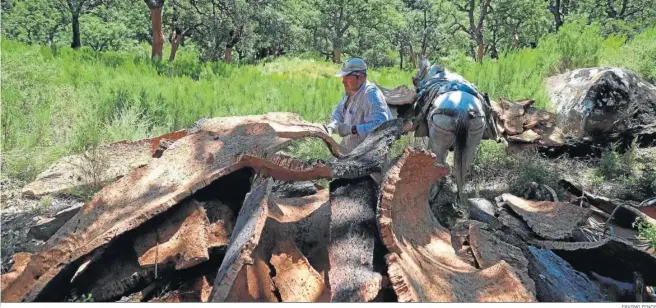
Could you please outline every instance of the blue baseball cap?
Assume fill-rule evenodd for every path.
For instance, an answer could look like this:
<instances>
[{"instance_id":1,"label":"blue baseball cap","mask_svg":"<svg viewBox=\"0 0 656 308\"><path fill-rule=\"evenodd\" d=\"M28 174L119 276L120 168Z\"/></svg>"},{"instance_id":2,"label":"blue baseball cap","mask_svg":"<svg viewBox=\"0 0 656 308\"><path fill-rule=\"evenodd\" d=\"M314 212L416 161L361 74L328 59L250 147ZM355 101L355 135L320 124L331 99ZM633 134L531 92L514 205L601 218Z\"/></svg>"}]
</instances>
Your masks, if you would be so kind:
<instances>
[{"instance_id":1,"label":"blue baseball cap","mask_svg":"<svg viewBox=\"0 0 656 308\"><path fill-rule=\"evenodd\" d=\"M351 74L355 72L366 72L367 70L367 66L365 62L361 59L357 58L352 58L348 60L342 65L342 66L341 70L337 72L335 76L338 77L343 77Z\"/></svg>"}]
</instances>

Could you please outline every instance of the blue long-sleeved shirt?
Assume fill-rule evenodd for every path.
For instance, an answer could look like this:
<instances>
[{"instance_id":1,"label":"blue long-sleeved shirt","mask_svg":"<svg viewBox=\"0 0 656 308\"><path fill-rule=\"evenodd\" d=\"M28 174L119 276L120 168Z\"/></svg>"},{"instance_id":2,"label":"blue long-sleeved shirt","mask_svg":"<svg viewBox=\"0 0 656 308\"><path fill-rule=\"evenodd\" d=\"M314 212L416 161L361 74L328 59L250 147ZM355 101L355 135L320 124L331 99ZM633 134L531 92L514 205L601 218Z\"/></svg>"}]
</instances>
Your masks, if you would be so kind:
<instances>
[{"instance_id":1,"label":"blue long-sleeved shirt","mask_svg":"<svg viewBox=\"0 0 656 308\"><path fill-rule=\"evenodd\" d=\"M376 127L382 123L392 118L391 112L381 91L373 84L368 81L361 86L361 88L351 97L347 111L344 107L348 99L347 93L343 96L340 102L333 111L330 121L338 124L345 123L356 126L357 134L365 136L368 134Z\"/></svg>"}]
</instances>

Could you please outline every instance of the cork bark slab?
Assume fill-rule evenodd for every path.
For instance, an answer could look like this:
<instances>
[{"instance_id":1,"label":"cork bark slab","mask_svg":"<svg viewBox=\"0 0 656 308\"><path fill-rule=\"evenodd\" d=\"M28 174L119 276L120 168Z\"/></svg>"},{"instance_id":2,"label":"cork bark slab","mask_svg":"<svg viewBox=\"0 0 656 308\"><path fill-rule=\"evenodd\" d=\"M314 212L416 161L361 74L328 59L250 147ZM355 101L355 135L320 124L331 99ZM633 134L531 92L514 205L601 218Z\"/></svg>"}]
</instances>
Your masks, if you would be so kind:
<instances>
[{"instance_id":1,"label":"cork bark slab","mask_svg":"<svg viewBox=\"0 0 656 308\"><path fill-rule=\"evenodd\" d=\"M100 178L103 181L114 180L127 174L139 167L148 164L153 157L154 152L159 145L159 141L163 139L176 140L186 136L186 131L177 131L153 138L134 141L122 141L99 146L96 153L92 154L93 159L103 160L107 167L101 171ZM92 183L92 179L88 177L84 171L89 169L92 162L80 154L63 157L37 176L36 180L26 185L22 190L23 195L40 196L63 191Z\"/></svg>"},{"instance_id":2,"label":"cork bark slab","mask_svg":"<svg viewBox=\"0 0 656 308\"><path fill-rule=\"evenodd\" d=\"M258 156L246 154L238 158L239 162L245 166L250 167L263 176L268 176L281 181L302 181L322 179L329 179L333 178L333 173L330 166L323 162L307 162L289 156L278 154L274 154L265 156L261 155Z\"/></svg>"},{"instance_id":3,"label":"cork bark slab","mask_svg":"<svg viewBox=\"0 0 656 308\"><path fill-rule=\"evenodd\" d=\"M469 229L471 249L477 262L481 268L486 268L494 265L503 260L512 266L523 285L535 296L536 293L534 281L529 277L528 270L528 261L525 257L521 249L503 241L490 232L482 229L480 225L471 224Z\"/></svg>"},{"instance_id":4,"label":"cork bark slab","mask_svg":"<svg viewBox=\"0 0 656 308\"><path fill-rule=\"evenodd\" d=\"M271 195L268 203L269 207L269 216L277 221L282 223L293 222L297 222L309 216L320 207L328 202L329 197L329 193L328 189L322 189L315 194L306 196L283 198L278 197L273 194Z\"/></svg>"},{"instance_id":5,"label":"cork bark slab","mask_svg":"<svg viewBox=\"0 0 656 308\"><path fill-rule=\"evenodd\" d=\"M204 120L194 129L207 130L215 130L217 126L220 127L226 125L226 119L230 121L231 125L266 122L277 132L279 137L284 138L296 139L300 138L311 137L319 138L326 144L333 156L340 157L346 155L345 149L339 144L319 125L303 120L298 114L283 112L273 112L262 115L241 116L228 118L216 118Z\"/></svg>"},{"instance_id":6,"label":"cork bark slab","mask_svg":"<svg viewBox=\"0 0 656 308\"><path fill-rule=\"evenodd\" d=\"M255 116L252 124L243 124L239 119L227 118L215 120L210 130L200 130L180 139L166 150L160 158L152 160L150 164L136 170L103 189L90 201L33 255L25 271L3 290L2 295L3 299L9 302L34 300L45 286L67 265L110 241L117 236L137 227L154 216L167 210L199 189L205 187L213 181L243 167L233 159L246 152L253 153L274 153L291 140L279 137L276 131L267 123L265 115L259 117L259 123Z\"/></svg>"},{"instance_id":7,"label":"cork bark slab","mask_svg":"<svg viewBox=\"0 0 656 308\"><path fill-rule=\"evenodd\" d=\"M251 258L248 263L243 265L226 297L225 302L279 302L275 292L275 287L271 276L268 257L270 254L263 247L258 245L251 255ZM265 233L261 239L264 240L269 237Z\"/></svg>"},{"instance_id":8,"label":"cork bark slab","mask_svg":"<svg viewBox=\"0 0 656 308\"><path fill-rule=\"evenodd\" d=\"M32 254L24 252L19 252L21 253L16 253L12 256L13 264L8 272L0 276L0 289L4 289L4 287L8 285L22 273L26 267L29 261Z\"/></svg>"},{"instance_id":9,"label":"cork bark slab","mask_svg":"<svg viewBox=\"0 0 656 308\"><path fill-rule=\"evenodd\" d=\"M143 268L138 264L136 253L126 245L117 245L110 248L97 262L90 265L88 270L81 274L75 287L84 289L83 294L90 293L95 301L100 301L118 300L122 295L137 291L138 286L150 283L155 279L155 270L153 267L149 268ZM164 267L159 267L158 272L166 270Z\"/></svg>"},{"instance_id":10,"label":"cork bark slab","mask_svg":"<svg viewBox=\"0 0 656 308\"><path fill-rule=\"evenodd\" d=\"M385 100L388 105L406 105L414 103L417 93L405 85L401 85L396 87L392 89L388 89L377 85L383 94Z\"/></svg>"},{"instance_id":11,"label":"cork bark slab","mask_svg":"<svg viewBox=\"0 0 656 308\"><path fill-rule=\"evenodd\" d=\"M377 236L375 216L376 192L375 182L369 176L353 180L338 180L330 183L330 209L331 213L330 226L330 236L328 250L330 268L328 273L332 302L366 302L375 298L381 287L382 276L378 273L373 271L374 243Z\"/></svg>"},{"instance_id":12,"label":"cork bark slab","mask_svg":"<svg viewBox=\"0 0 656 308\"><path fill-rule=\"evenodd\" d=\"M564 260L549 250L542 250L529 245L527 257L529 261L529 273L535 282L537 291L537 297L540 302L588 302L605 301L605 296L600 291L598 287L594 284L582 273L576 271Z\"/></svg>"},{"instance_id":13,"label":"cork bark slab","mask_svg":"<svg viewBox=\"0 0 656 308\"><path fill-rule=\"evenodd\" d=\"M324 294L325 286L323 277L313 268L292 241L288 240L279 244L279 247L273 253L270 262L275 269L276 274L273 279L283 302L315 302L320 301L322 294Z\"/></svg>"},{"instance_id":14,"label":"cork bark slab","mask_svg":"<svg viewBox=\"0 0 656 308\"><path fill-rule=\"evenodd\" d=\"M308 260L310 264L321 276L325 278L330 268L328 252L331 215L330 202L325 202L318 208L307 216L297 221L281 223L276 219L270 216L265 227L265 233L273 234L276 239L272 242L279 244L287 240L292 240L295 245ZM268 248L274 250L280 249L273 245ZM318 193L320 195L321 189ZM328 294L328 301L330 297Z\"/></svg>"},{"instance_id":15,"label":"cork bark slab","mask_svg":"<svg viewBox=\"0 0 656 308\"><path fill-rule=\"evenodd\" d=\"M259 242L267 219L268 209L267 203L273 180L269 178L254 186L251 191L247 195L236 221L224 259L219 269L213 285L211 298L213 302L218 302L232 300L237 296L233 295L229 296L234 285L243 287L246 283L246 279L249 275L248 268L245 264L254 264L253 253Z\"/></svg>"},{"instance_id":16,"label":"cork bark slab","mask_svg":"<svg viewBox=\"0 0 656 308\"><path fill-rule=\"evenodd\" d=\"M193 302L208 302L212 287L207 280L206 277L201 275L195 279L186 282L181 286L179 290L175 290L164 295L164 296L150 300L149 302L163 302L170 303Z\"/></svg>"},{"instance_id":17,"label":"cork bark slab","mask_svg":"<svg viewBox=\"0 0 656 308\"><path fill-rule=\"evenodd\" d=\"M217 200L214 200L201 203L207 215L210 224L207 229L208 239L208 248L220 247L228 245L229 241L235 222L235 213L227 205Z\"/></svg>"},{"instance_id":18,"label":"cork bark slab","mask_svg":"<svg viewBox=\"0 0 656 308\"><path fill-rule=\"evenodd\" d=\"M386 122L378 126L367 136L363 142L346 155L340 156L328 162L319 161L307 162L283 155L278 154L266 155L254 155L244 154L237 159L246 166L250 167L265 176L270 176L277 180L286 181L303 181L321 179L354 179L382 171L389 151L392 145L403 133L403 120L395 119Z\"/></svg>"},{"instance_id":19,"label":"cork bark slab","mask_svg":"<svg viewBox=\"0 0 656 308\"><path fill-rule=\"evenodd\" d=\"M592 214L590 209L580 207L565 203L561 203L548 201L531 201L509 194L503 194L502 198L511 209L522 217L527 223L531 229L541 236L548 239L562 239L571 235L575 228L584 223L587 219Z\"/></svg>"},{"instance_id":20,"label":"cork bark slab","mask_svg":"<svg viewBox=\"0 0 656 308\"><path fill-rule=\"evenodd\" d=\"M278 190L274 193L270 193L266 200L268 205L267 212L268 216L260 233L260 237L254 248L238 273L224 300L228 302L273 302L280 301L273 279L274 271L270 270L275 267L271 262L273 255L279 252L286 241L293 241L303 255L307 255L311 266L315 266L321 275L327 271L327 254L329 211L328 205L326 201L313 211L304 211L305 217L296 216L292 219L280 219L288 222L280 222L273 217L281 218L277 214L271 215L268 209L277 207L271 200L291 199L304 200L311 199L312 196L328 199L320 196L325 194L325 189L314 192L303 193L299 195L286 189ZM325 289L324 287L321 299L325 301Z\"/></svg>"},{"instance_id":21,"label":"cork bark slab","mask_svg":"<svg viewBox=\"0 0 656 308\"><path fill-rule=\"evenodd\" d=\"M459 258L454 250L449 232L439 224L429 208L428 199L429 189L439 178L448 174L448 166L436 165L434 155L424 151L416 152L407 148L398 161L388 170L382 185L381 199L378 211L379 228L385 245L390 252L386 257L389 276L399 301L404 302L522 302L535 300L528 290L524 287L509 265L503 261L482 270L477 269Z\"/></svg>"},{"instance_id":22,"label":"cork bark slab","mask_svg":"<svg viewBox=\"0 0 656 308\"><path fill-rule=\"evenodd\" d=\"M171 215L152 231L139 236L135 240L133 246L137 254L140 266L145 267L154 266L155 264L174 263L177 270L184 269L197 265L209 259L209 222L204 208L197 201L191 200L182 203L172 210Z\"/></svg>"},{"instance_id":23,"label":"cork bark slab","mask_svg":"<svg viewBox=\"0 0 656 308\"><path fill-rule=\"evenodd\" d=\"M509 228L524 240L529 240L535 238L537 238L537 234L529 227L525 221L518 217L518 215L513 212L509 209L504 207L499 210L499 214L498 219L501 224Z\"/></svg>"}]
</instances>

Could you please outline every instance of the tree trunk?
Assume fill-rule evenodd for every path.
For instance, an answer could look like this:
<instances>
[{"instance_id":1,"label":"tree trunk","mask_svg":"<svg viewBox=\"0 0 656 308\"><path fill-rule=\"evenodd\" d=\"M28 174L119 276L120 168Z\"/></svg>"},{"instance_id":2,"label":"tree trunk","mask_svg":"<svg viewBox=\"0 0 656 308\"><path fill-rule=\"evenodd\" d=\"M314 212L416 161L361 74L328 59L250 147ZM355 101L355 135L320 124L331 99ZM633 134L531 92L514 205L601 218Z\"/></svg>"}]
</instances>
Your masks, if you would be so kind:
<instances>
[{"instance_id":1,"label":"tree trunk","mask_svg":"<svg viewBox=\"0 0 656 308\"><path fill-rule=\"evenodd\" d=\"M73 49L77 49L82 46L81 45L80 37L79 22L79 15L77 14L73 14L72 17L72 29L73 33L71 46Z\"/></svg>"},{"instance_id":2,"label":"tree trunk","mask_svg":"<svg viewBox=\"0 0 656 308\"><path fill-rule=\"evenodd\" d=\"M151 8L152 35L153 36L152 45L152 49L151 58L154 60L162 60L162 51L165 39L163 34L162 27L162 8L160 7L158 8Z\"/></svg>"},{"instance_id":3,"label":"tree trunk","mask_svg":"<svg viewBox=\"0 0 656 308\"><path fill-rule=\"evenodd\" d=\"M416 69L417 67L417 59L413 49L412 45L410 45L409 48L410 57L413 69Z\"/></svg>"},{"instance_id":4,"label":"tree trunk","mask_svg":"<svg viewBox=\"0 0 656 308\"><path fill-rule=\"evenodd\" d=\"M560 27L561 27L563 23L561 13L561 2L560 0L556 0L554 5L549 8L554 16L555 22L555 30L558 31Z\"/></svg>"},{"instance_id":5,"label":"tree trunk","mask_svg":"<svg viewBox=\"0 0 656 308\"><path fill-rule=\"evenodd\" d=\"M333 62L337 64L341 63L341 49L338 47L337 47L333 49Z\"/></svg>"},{"instance_id":6,"label":"tree trunk","mask_svg":"<svg viewBox=\"0 0 656 308\"><path fill-rule=\"evenodd\" d=\"M232 49L231 47L227 47L226 46L224 55L225 63L231 63L231 53Z\"/></svg>"},{"instance_id":7,"label":"tree trunk","mask_svg":"<svg viewBox=\"0 0 656 308\"><path fill-rule=\"evenodd\" d=\"M403 70L403 61L404 57L403 52L403 46L401 46L399 50L400 62L400 70Z\"/></svg>"},{"instance_id":8,"label":"tree trunk","mask_svg":"<svg viewBox=\"0 0 656 308\"><path fill-rule=\"evenodd\" d=\"M183 38L184 34L176 32L175 30L174 35L174 36L171 42L171 49L170 54L169 61L173 61L175 58L178 47L180 44Z\"/></svg>"}]
</instances>

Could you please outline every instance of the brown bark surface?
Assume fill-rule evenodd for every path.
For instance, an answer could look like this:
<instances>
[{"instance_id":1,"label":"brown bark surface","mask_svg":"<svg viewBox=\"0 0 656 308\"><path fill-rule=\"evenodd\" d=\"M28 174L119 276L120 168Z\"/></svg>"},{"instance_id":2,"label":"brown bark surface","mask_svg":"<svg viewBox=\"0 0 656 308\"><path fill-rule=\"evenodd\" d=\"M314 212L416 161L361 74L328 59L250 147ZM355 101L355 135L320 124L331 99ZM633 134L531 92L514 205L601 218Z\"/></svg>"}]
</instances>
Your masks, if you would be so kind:
<instances>
[{"instance_id":1,"label":"brown bark surface","mask_svg":"<svg viewBox=\"0 0 656 308\"><path fill-rule=\"evenodd\" d=\"M571 204L547 201L532 201L517 197L510 194L503 194L502 198L511 209L518 214L528 223L529 227L539 235L548 239L562 239L571 235L575 228L584 224L587 219L592 214L590 209L579 207Z\"/></svg>"},{"instance_id":2,"label":"brown bark surface","mask_svg":"<svg viewBox=\"0 0 656 308\"><path fill-rule=\"evenodd\" d=\"M399 300L403 302L416 301L445 302L491 302L495 301L514 302L535 301L534 297L521 282L508 263L502 261L490 267L480 270L475 268L458 257L452 246L450 233L438 223L429 208L427 196L432 183L448 173L448 167L435 164L434 156L426 152L416 152L406 149L401 158L388 171L382 187L382 197L380 205L378 221L383 241L390 252L387 256L388 270L391 282Z\"/></svg>"},{"instance_id":3,"label":"brown bark surface","mask_svg":"<svg viewBox=\"0 0 656 308\"><path fill-rule=\"evenodd\" d=\"M273 153L287 144L290 139L279 136L274 128L267 123L277 120L276 127L286 127L283 123L307 125L299 122L300 117L288 114L271 114L260 116L225 118L215 120L200 128L195 132L177 141L174 147L167 149L159 159L151 161L147 166L137 169L114 183L104 188L90 201L44 245L42 249L34 254L24 273L2 291L4 301L33 300L50 281L56 275L71 262L89 253L94 249L108 243L115 237L140 225L154 216L167 210L195 192L221 177L243 167L232 159L246 152L259 153Z\"/></svg>"}]
</instances>

